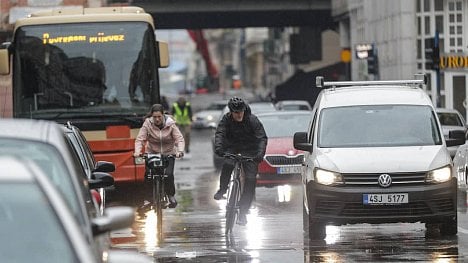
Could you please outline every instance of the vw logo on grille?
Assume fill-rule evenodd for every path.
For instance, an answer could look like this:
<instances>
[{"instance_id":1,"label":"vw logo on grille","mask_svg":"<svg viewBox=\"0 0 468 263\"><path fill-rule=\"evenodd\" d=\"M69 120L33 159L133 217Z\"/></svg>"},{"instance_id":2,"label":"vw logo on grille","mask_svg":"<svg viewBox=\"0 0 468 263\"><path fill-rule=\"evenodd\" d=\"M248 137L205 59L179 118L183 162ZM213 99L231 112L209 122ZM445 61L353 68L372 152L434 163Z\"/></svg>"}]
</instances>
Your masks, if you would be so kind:
<instances>
[{"instance_id":1,"label":"vw logo on grille","mask_svg":"<svg viewBox=\"0 0 468 263\"><path fill-rule=\"evenodd\" d=\"M380 186L385 188L390 186L392 183L392 179L390 175L388 174L381 174L378 178L378 182Z\"/></svg>"}]
</instances>

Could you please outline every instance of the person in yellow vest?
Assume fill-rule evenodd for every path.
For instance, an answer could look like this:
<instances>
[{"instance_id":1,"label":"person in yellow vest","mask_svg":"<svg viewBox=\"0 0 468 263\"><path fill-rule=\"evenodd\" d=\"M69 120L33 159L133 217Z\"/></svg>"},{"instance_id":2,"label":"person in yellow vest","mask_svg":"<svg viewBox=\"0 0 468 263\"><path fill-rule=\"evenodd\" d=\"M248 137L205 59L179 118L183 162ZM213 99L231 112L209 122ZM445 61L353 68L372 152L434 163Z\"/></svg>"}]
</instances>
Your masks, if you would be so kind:
<instances>
[{"instance_id":1,"label":"person in yellow vest","mask_svg":"<svg viewBox=\"0 0 468 263\"><path fill-rule=\"evenodd\" d=\"M191 129L192 111L190 103L186 101L185 97L181 96L172 106L172 115L174 116L176 123L183 135L185 142L185 149L186 153L190 153L190 135Z\"/></svg>"}]
</instances>

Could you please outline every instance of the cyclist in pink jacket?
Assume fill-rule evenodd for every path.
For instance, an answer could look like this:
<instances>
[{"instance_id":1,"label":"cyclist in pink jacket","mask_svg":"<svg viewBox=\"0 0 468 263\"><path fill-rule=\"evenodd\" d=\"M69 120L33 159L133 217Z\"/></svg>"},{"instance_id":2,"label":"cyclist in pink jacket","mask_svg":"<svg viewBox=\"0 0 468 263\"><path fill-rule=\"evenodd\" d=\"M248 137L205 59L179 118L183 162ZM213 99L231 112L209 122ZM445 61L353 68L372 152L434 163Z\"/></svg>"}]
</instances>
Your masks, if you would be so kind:
<instances>
[{"instance_id":1,"label":"cyclist in pink jacket","mask_svg":"<svg viewBox=\"0 0 468 263\"><path fill-rule=\"evenodd\" d=\"M181 158L184 154L185 142L182 134L176 125L175 120L171 118L171 116L163 114L165 110L161 104L154 104L147 116L135 140L135 144L134 157L138 157L145 153L159 153L167 155L175 155L176 158ZM170 202L169 207L174 209L177 205L177 202L175 198L174 169L175 160L170 157L166 173L167 177L165 181L165 190Z\"/></svg>"}]
</instances>

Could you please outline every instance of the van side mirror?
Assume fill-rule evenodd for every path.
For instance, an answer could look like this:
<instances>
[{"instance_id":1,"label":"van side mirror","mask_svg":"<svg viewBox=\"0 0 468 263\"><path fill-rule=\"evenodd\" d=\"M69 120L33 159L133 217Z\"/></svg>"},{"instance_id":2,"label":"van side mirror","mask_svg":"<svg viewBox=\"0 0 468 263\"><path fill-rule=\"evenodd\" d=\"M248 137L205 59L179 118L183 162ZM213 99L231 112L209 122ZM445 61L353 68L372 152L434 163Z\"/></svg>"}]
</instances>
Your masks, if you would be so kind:
<instances>
[{"instance_id":1,"label":"van side mirror","mask_svg":"<svg viewBox=\"0 0 468 263\"><path fill-rule=\"evenodd\" d=\"M308 143L307 136L307 132L296 132L294 135L293 144L295 149L300 150L312 152L312 144Z\"/></svg>"},{"instance_id":2,"label":"van side mirror","mask_svg":"<svg viewBox=\"0 0 468 263\"><path fill-rule=\"evenodd\" d=\"M453 130L449 132L449 139L446 139L446 145L447 147L460 145L464 144L466 139L465 134L465 132L461 130Z\"/></svg>"}]
</instances>

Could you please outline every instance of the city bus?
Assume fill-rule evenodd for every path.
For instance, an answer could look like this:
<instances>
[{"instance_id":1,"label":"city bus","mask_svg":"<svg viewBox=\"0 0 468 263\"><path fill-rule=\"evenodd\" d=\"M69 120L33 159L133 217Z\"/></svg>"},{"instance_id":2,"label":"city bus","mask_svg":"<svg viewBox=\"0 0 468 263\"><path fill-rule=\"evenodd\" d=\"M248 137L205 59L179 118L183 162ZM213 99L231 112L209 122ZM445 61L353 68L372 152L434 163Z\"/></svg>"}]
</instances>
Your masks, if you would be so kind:
<instances>
[{"instance_id":1,"label":"city bus","mask_svg":"<svg viewBox=\"0 0 468 263\"><path fill-rule=\"evenodd\" d=\"M53 9L37 12L16 21L11 42L5 43L0 47L0 92L0 117L43 119L64 123L70 121L82 130L97 160L112 161L117 169L113 174L116 184L142 182L144 177L144 163L133 157L134 140L151 105L160 101L160 93L158 69L169 66L168 43L156 41L155 27L152 16L139 7L72 8Z\"/></svg>"}]
</instances>

